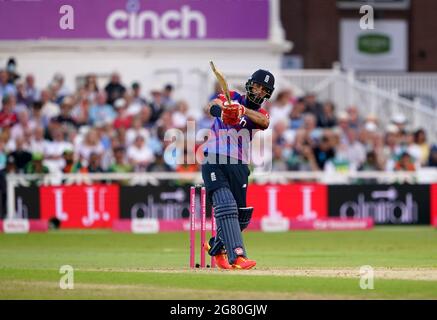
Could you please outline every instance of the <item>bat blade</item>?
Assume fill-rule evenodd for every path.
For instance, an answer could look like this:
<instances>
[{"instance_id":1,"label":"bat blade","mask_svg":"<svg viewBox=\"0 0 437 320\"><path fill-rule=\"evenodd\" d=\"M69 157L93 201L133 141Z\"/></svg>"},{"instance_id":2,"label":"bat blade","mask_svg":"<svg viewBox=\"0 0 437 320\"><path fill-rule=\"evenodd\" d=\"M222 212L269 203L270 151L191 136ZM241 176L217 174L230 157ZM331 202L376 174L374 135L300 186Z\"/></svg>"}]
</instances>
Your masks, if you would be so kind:
<instances>
[{"instance_id":1,"label":"bat blade","mask_svg":"<svg viewBox=\"0 0 437 320\"><path fill-rule=\"evenodd\" d=\"M213 62L214 61L210 61L210 65L212 70L216 77L218 82L219 83L226 98L229 104L231 104L231 98L229 89L226 81L222 73L218 70Z\"/></svg>"}]
</instances>

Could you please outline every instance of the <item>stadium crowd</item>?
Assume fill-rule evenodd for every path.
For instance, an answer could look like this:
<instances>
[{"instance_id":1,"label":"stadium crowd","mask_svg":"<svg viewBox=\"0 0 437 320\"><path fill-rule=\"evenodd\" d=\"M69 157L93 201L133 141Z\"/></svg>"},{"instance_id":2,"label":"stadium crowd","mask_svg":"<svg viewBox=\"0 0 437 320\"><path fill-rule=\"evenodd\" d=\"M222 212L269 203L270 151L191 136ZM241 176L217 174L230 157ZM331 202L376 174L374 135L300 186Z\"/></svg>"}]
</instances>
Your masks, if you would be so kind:
<instances>
[{"instance_id":1,"label":"stadium crowd","mask_svg":"<svg viewBox=\"0 0 437 320\"><path fill-rule=\"evenodd\" d=\"M24 173L73 172L140 172L164 171L189 172L200 170L197 164L177 164L174 160L166 159L164 151L169 142L164 141L165 132L172 128L184 129L188 120L192 119L187 102L174 99L172 84L152 90L146 98L139 83L125 84L119 73L113 73L105 87L99 87L96 74L87 75L83 84L74 90L65 86L63 74L55 74L50 84L38 83L36 74L18 75L13 58L5 68L0 68L0 171L4 174L12 172ZM437 146L428 144L425 130L408 131L408 120L401 114L396 115L389 126L383 128L374 116L360 114L355 106L351 106L344 112L337 112L334 104L328 101L319 102L315 94L309 93L302 97L295 97L291 90L286 89L276 93L274 100L269 101L265 107L270 113L273 143L273 171L361 170L412 171L425 166L437 167ZM213 120L207 113L195 118L198 129L210 127ZM181 157L186 155L187 149L175 150Z\"/></svg>"}]
</instances>

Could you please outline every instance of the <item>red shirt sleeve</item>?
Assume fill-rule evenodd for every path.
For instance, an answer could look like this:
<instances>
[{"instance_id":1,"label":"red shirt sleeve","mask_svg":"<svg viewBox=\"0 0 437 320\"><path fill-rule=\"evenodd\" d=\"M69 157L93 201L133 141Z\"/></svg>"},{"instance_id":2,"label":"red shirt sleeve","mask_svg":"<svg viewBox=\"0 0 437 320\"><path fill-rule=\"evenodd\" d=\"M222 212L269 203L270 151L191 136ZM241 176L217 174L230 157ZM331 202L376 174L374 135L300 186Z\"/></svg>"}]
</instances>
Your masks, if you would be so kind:
<instances>
[{"instance_id":1,"label":"red shirt sleeve","mask_svg":"<svg viewBox=\"0 0 437 320\"><path fill-rule=\"evenodd\" d=\"M257 110L259 112L263 114L267 119L271 118L269 116L269 114L265 109L261 108ZM256 124L256 128L259 129L264 130L268 128L262 128L257 125Z\"/></svg>"}]
</instances>

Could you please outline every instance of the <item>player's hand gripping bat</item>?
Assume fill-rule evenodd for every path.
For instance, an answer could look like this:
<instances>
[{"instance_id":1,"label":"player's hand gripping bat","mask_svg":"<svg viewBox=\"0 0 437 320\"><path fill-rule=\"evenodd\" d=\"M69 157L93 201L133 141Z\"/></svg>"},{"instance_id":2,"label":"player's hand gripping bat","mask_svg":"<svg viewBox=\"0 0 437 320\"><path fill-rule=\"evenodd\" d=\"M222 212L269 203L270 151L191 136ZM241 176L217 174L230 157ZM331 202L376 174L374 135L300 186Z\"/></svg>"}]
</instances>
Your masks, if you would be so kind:
<instances>
[{"instance_id":1,"label":"player's hand gripping bat","mask_svg":"<svg viewBox=\"0 0 437 320\"><path fill-rule=\"evenodd\" d=\"M245 113L245 108L241 105L237 103L232 103L229 89L226 81L222 73L217 69L212 61L210 61L210 66L216 77L218 82L222 89L223 93L226 97L227 103L224 103L224 107L222 113L222 121L226 124L233 125L237 125L240 121L240 117Z\"/></svg>"}]
</instances>

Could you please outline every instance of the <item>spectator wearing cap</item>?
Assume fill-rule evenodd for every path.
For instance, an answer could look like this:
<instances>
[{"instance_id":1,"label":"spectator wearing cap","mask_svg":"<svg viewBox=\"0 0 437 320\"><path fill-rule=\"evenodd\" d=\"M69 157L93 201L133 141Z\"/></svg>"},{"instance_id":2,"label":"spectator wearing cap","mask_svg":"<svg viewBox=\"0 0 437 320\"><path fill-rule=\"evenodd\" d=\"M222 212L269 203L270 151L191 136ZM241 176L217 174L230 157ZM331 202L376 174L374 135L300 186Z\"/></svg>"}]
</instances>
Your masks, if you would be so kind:
<instances>
[{"instance_id":1,"label":"spectator wearing cap","mask_svg":"<svg viewBox=\"0 0 437 320\"><path fill-rule=\"evenodd\" d=\"M404 114L400 113L395 113L397 114L394 114L391 120L391 123L397 127L399 132L402 133L406 132L406 127L408 123L407 119Z\"/></svg>"},{"instance_id":2,"label":"spectator wearing cap","mask_svg":"<svg viewBox=\"0 0 437 320\"><path fill-rule=\"evenodd\" d=\"M1 111L0 112L0 127L1 129L11 127L17 122L17 116L15 112L14 113L15 97L13 96L6 96L2 98L2 103L3 107Z\"/></svg>"},{"instance_id":3,"label":"spectator wearing cap","mask_svg":"<svg viewBox=\"0 0 437 320\"><path fill-rule=\"evenodd\" d=\"M106 92L102 91L97 94L96 102L89 110L89 120L91 125L95 125L96 123L103 122L113 122L117 115L113 107L106 102L107 100Z\"/></svg>"},{"instance_id":4,"label":"spectator wearing cap","mask_svg":"<svg viewBox=\"0 0 437 320\"><path fill-rule=\"evenodd\" d=\"M114 121L114 128L118 129L122 128L126 130L131 127L132 123L132 116L127 113L127 103L125 99L123 98L119 98L121 99L117 99L114 103L114 106L117 112L117 115Z\"/></svg>"},{"instance_id":5,"label":"spectator wearing cap","mask_svg":"<svg viewBox=\"0 0 437 320\"><path fill-rule=\"evenodd\" d=\"M120 75L116 72L115 72L111 74L110 82L106 85L105 90L107 94L107 103L111 105L113 105L116 100L124 97L125 93L126 93L126 89L121 83L121 79Z\"/></svg>"}]
</instances>

